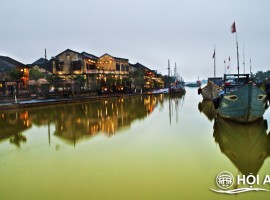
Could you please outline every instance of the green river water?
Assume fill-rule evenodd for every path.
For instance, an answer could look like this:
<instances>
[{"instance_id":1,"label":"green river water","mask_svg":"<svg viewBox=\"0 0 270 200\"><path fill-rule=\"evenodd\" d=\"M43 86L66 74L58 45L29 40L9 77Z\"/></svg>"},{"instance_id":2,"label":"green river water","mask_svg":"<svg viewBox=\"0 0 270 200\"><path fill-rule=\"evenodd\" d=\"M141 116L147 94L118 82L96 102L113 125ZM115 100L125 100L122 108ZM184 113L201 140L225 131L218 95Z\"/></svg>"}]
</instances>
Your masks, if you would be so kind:
<instances>
[{"instance_id":1,"label":"green river water","mask_svg":"<svg viewBox=\"0 0 270 200\"><path fill-rule=\"evenodd\" d=\"M46 200L93 199L97 200L110 199L140 200L149 199L157 200L196 199L269 199L270 191L254 191L237 194L219 194L209 188L220 189L216 183L216 176L223 171L228 171L234 176L252 173L260 177L259 184L252 187L270 189L270 184L262 184L263 179L266 175L270 175L270 146L267 123L270 119L270 108L265 112L264 119L250 125L243 125L220 119L214 119L215 110L211 109L211 104L202 101L202 97L197 95L197 88L187 88L187 93L183 97L170 97L166 94L136 96L79 104L65 105L0 112L0 200ZM250 186L241 184L239 187L235 182L230 189Z\"/></svg>"}]
</instances>

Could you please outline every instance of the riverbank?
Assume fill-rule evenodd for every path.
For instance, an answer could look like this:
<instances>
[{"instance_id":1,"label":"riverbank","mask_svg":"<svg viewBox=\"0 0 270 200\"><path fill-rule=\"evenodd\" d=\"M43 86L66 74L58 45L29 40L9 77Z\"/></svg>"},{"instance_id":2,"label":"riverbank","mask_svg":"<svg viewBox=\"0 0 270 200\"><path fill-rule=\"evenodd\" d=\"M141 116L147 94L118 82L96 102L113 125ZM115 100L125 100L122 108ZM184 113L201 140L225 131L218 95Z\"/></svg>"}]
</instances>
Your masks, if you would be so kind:
<instances>
[{"instance_id":1,"label":"riverbank","mask_svg":"<svg viewBox=\"0 0 270 200\"><path fill-rule=\"evenodd\" d=\"M104 99L110 99L127 97L130 96L141 95L158 94L156 93L139 93L123 94L120 93L116 94L98 95L94 94L86 96L76 96L73 98L70 97L66 98L51 98L49 99L43 98L32 99L18 98L16 103L14 99L8 99L0 101L0 110L10 110L28 108L36 107L49 106L63 104L68 104L84 102L92 101L96 101Z\"/></svg>"}]
</instances>

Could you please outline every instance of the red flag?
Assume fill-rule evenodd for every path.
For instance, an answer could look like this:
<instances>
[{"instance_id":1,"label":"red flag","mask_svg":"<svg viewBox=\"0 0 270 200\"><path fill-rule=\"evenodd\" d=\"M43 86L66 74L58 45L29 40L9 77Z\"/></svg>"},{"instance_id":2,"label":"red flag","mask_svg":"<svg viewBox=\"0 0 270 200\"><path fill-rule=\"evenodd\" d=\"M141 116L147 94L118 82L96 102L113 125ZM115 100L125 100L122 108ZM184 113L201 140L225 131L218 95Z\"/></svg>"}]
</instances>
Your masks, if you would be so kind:
<instances>
[{"instance_id":1,"label":"red flag","mask_svg":"<svg viewBox=\"0 0 270 200\"><path fill-rule=\"evenodd\" d=\"M231 27L231 33L235 33L236 31L236 27L235 22L234 22Z\"/></svg>"}]
</instances>

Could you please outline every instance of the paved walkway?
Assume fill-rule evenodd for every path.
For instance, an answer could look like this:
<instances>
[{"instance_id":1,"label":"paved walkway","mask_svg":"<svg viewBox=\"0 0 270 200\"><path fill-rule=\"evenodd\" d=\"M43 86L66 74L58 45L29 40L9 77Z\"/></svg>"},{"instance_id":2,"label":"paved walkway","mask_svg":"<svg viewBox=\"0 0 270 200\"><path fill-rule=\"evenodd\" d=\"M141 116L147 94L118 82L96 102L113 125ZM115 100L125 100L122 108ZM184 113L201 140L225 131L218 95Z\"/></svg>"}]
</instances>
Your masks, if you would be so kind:
<instances>
[{"instance_id":1,"label":"paved walkway","mask_svg":"<svg viewBox=\"0 0 270 200\"><path fill-rule=\"evenodd\" d=\"M34 99L28 100L18 99L17 103L15 103L15 99L10 99L2 101L0 99L0 111L3 110L17 109L24 108L35 107L52 105L61 104L73 103L78 102L82 102L98 100L102 99L117 98L128 96L139 95L145 95L145 93L141 94L135 93L137 94L120 94L102 95L84 96L80 96L72 98L63 98L43 99Z\"/></svg>"}]
</instances>

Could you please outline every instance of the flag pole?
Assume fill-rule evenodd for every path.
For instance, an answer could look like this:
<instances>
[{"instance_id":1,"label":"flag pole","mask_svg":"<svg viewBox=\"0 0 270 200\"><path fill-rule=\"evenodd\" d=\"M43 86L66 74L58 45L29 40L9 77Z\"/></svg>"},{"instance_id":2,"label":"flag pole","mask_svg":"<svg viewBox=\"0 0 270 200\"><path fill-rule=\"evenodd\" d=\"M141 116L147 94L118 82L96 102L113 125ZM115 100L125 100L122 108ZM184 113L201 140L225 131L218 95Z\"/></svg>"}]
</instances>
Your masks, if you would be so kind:
<instances>
[{"instance_id":1,"label":"flag pole","mask_svg":"<svg viewBox=\"0 0 270 200\"><path fill-rule=\"evenodd\" d=\"M225 72L226 75L226 60L224 60Z\"/></svg>"},{"instance_id":2,"label":"flag pole","mask_svg":"<svg viewBox=\"0 0 270 200\"><path fill-rule=\"evenodd\" d=\"M239 84L239 59L238 46L237 34L237 30L236 33L236 39L237 53L237 62L238 76L238 86Z\"/></svg>"},{"instance_id":3,"label":"flag pole","mask_svg":"<svg viewBox=\"0 0 270 200\"><path fill-rule=\"evenodd\" d=\"M215 46L215 44L214 47L214 82L215 84L216 72L216 56L215 49L216 51Z\"/></svg>"},{"instance_id":4,"label":"flag pole","mask_svg":"<svg viewBox=\"0 0 270 200\"><path fill-rule=\"evenodd\" d=\"M237 55L237 64L238 76L238 80L237 84L239 85L239 58L238 47L238 43L237 34L235 22L234 22L231 28L231 32L234 33L236 33L236 41Z\"/></svg>"},{"instance_id":5,"label":"flag pole","mask_svg":"<svg viewBox=\"0 0 270 200\"><path fill-rule=\"evenodd\" d=\"M251 65L251 57L250 60L250 80L252 80Z\"/></svg>"}]
</instances>

